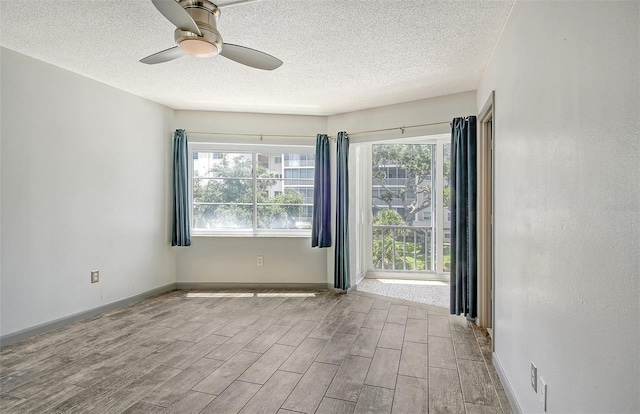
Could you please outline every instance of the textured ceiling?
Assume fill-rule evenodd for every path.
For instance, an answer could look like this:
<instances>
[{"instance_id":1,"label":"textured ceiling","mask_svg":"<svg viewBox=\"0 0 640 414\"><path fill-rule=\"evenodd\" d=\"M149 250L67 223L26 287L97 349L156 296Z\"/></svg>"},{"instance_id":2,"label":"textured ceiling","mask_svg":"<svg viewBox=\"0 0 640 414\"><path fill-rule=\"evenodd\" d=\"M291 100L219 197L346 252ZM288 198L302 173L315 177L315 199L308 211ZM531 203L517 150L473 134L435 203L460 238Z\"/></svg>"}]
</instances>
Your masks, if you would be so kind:
<instances>
[{"instance_id":1,"label":"textured ceiling","mask_svg":"<svg viewBox=\"0 0 640 414\"><path fill-rule=\"evenodd\" d=\"M0 45L176 109L184 109L328 115L465 91L475 89L512 7L514 1L340 0L265 0L221 9L218 27L225 41L264 51L284 61L284 65L272 72L249 68L219 56L211 59L185 58L152 66L139 63L140 58L173 46L173 26L154 7L150 0L0 0Z\"/></svg>"}]
</instances>

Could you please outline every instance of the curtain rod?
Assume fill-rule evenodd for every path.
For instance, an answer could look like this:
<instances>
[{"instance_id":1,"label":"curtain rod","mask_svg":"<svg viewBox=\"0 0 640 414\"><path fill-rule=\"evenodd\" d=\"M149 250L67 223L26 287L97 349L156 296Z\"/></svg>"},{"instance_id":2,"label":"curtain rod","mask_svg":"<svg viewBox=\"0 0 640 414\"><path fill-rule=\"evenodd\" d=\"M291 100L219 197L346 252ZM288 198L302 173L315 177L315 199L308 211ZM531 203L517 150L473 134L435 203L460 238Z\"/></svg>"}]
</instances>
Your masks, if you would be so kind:
<instances>
[{"instance_id":1,"label":"curtain rod","mask_svg":"<svg viewBox=\"0 0 640 414\"><path fill-rule=\"evenodd\" d=\"M196 131L187 131L188 134L215 135L231 136L254 137L262 139L265 137L286 138L316 138L316 136L277 134L252 134L230 133L200 132ZM393 131L396 130L400 130L403 135L406 129L408 129L439 125L450 124L450 120L445 122L438 122L404 126L371 130L359 131L347 134L351 136L372 133ZM329 136L330 140L335 140L337 138Z\"/></svg>"},{"instance_id":2,"label":"curtain rod","mask_svg":"<svg viewBox=\"0 0 640 414\"><path fill-rule=\"evenodd\" d=\"M261 140L265 137L290 138L316 138L316 136L298 135L274 134L265 134L231 133L225 133L209 132L189 131L185 131L189 134L212 135L232 136L253 137L260 138Z\"/></svg>"},{"instance_id":3,"label":"curtain rod","mask_svg":"<svg viewBox=\"0 0 640 414\"><path fill-rule=\"evenodd\" d=\"M396 130L400 130L403 135L405 129L417 128L421 127L439 125L450 124L450 120L445 122L438 122L422 124L413 125L388 128L371 130L359 131L351 133L348 133L349 136L365 134L370 133L384 132Z\"/></svg>"}]
</instances>

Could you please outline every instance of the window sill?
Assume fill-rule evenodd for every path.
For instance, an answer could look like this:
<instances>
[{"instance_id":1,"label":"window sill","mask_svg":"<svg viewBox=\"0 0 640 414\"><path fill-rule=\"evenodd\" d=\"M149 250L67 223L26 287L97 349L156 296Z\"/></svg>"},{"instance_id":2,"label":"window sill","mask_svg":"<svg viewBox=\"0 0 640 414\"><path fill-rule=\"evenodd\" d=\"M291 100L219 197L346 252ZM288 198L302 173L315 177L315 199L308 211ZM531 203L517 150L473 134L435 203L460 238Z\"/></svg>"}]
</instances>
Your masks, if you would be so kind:
<instances>
[{"instance_id":1,"label":"window sill","mask_svg":"<svg viewBox=\"0 0 640 414\"><path fill-rule=\"evenodd\" d=\"M243 233L192 233L191 236L193 238L311 238L311 233Z\"/></svg>"}]
</instances>

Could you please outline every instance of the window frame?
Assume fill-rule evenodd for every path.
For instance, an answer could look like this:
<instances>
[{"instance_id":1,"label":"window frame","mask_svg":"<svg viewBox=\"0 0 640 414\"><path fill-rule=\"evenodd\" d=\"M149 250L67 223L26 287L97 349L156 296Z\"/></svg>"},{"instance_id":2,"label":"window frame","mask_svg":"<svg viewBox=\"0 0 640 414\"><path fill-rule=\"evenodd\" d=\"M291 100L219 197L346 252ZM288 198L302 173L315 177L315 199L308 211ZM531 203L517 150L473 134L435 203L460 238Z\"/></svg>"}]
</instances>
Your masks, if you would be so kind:
<instances>
[{"instance_id":1,"label":"window frame","mask_svg":"<svg viewBox=\"0 0 640 414\"><path fill-rule=\"evenodd\" d=\"M192 142L188 144L188 194L190 210L190 228L192 237L298 237L307 238L311 237L311 229L261 229L257 227L257 218L258 206L257 199L257 184L256 167L258 163L258 154L282 154L282 167L284 168L284 154L306 154L315 155L315 145L307 145L250 144L228 143ZM236 153L251 154L252 164L251 178L253 185L253 199L252 206L253 212L252 229L194 229L194 200L193 196L194 172L194 156L196 152L229 153ZM282 183L285 180L283 172ZM309 205L305 202L304 207Z\"/></svg>"}]
</instances>

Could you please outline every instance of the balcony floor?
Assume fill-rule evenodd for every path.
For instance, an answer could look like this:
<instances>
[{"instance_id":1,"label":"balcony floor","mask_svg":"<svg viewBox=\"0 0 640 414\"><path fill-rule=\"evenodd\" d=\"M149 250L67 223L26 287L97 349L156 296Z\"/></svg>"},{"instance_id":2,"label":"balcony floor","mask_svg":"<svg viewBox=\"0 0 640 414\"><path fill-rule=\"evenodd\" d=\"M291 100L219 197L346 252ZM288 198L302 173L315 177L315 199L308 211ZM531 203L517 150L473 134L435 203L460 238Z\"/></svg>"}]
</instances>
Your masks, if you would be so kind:
<instances>
[{"instance_id":1,"label":"balcony floor","mask_svg":"<svg viewBox=\"0 0 640 414\"><path fill-rule=\"evenodd\" d=\"M449 308L450 287L448 283L436 281L408 280L384 279L364 278L357 286L358 291L366 292L376 294L428 304L442 307Z\"/></svg>"}]
</instances>

